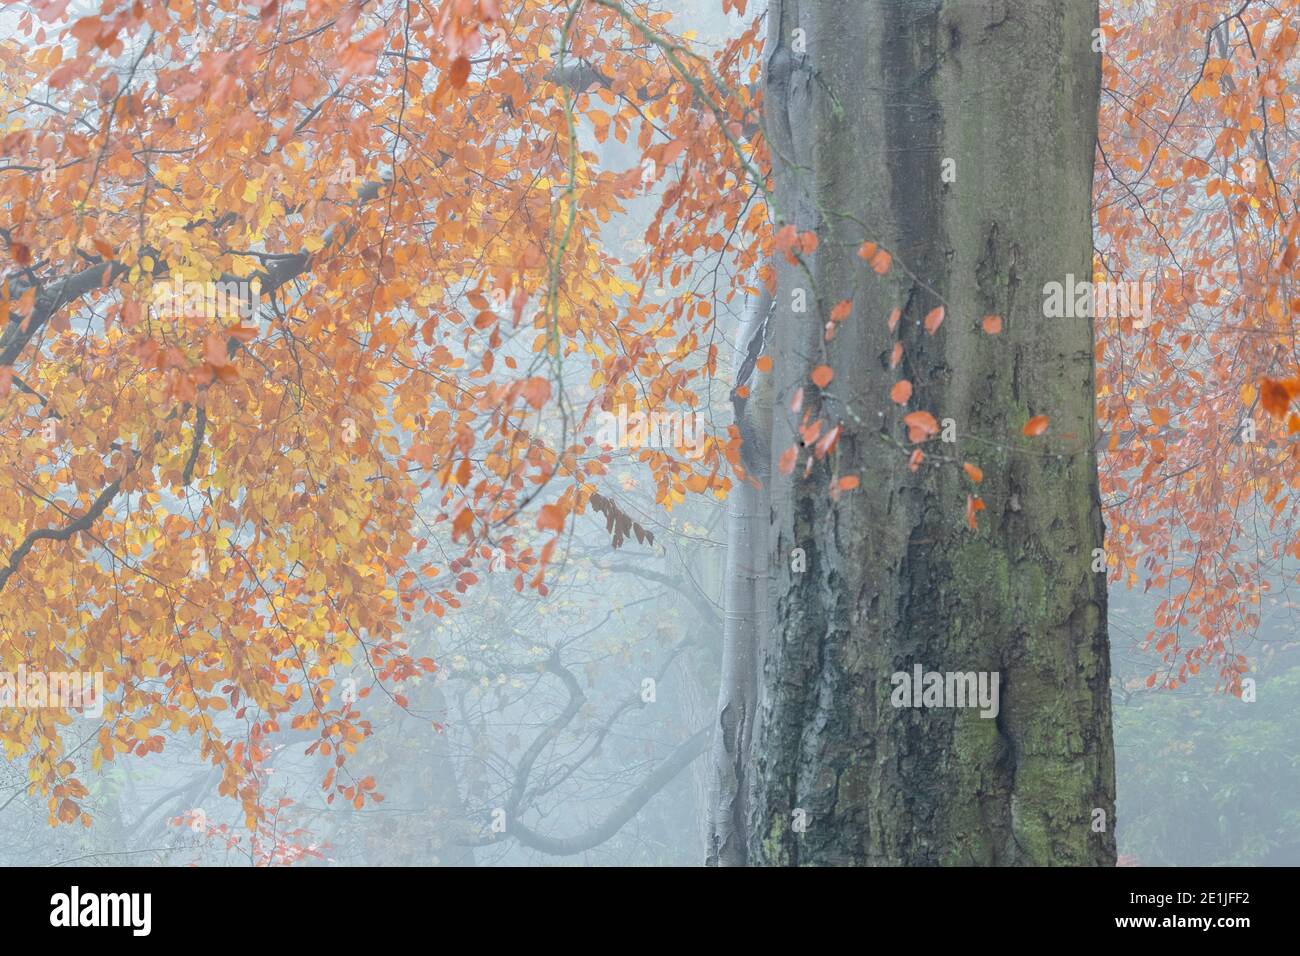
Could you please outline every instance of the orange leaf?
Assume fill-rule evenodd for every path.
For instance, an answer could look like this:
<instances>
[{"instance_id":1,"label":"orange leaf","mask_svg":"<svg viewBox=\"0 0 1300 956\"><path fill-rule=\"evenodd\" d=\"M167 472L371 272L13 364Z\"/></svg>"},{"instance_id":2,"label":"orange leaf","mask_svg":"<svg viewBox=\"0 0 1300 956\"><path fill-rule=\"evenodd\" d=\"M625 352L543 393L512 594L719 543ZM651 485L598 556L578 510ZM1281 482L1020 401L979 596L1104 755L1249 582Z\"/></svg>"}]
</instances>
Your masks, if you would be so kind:
<instances>
[{"instance_id":1,"label":"orange leaf","mask_svg":"<svg viewBox=\"0 0 1300 956\"><path fill-rule=\"evenodd\" d=\"M1168 424L1170 417L1170 413L1167 409L1156 407L1149 407L1148 412L1151 419L1154 424L1162 427Z\"/></svg>"},{"instance_id":2,"label":"orange leaf","mask_svg":"<svg viewBox=\"0 0 1300 956\"><path fill-rule=\"evenodd\" d=\"M819 459L824 457L833 449L837 442L842 429L841 425L837 425L825 433L816 443L814 450L815 457Z\"/></svg>"},{"instance_id":3,"label":"orange leaf","mask_svg":"<svg viewBox=\"0 0 1300 956\"><path fill-rule=\"evenodd\" d=\"M875 253L870 262L871 267L877 274L882 275L886 274L889 270L892 264L892 258L890 254L884 250L880 250Z\"/></svg>"},{"instance_id":4,"label":"orange leaf","mask_svg":"<svg viewBox=\"0 0 1300 956\"><path fill-rule=\"evenodd\" d=\"M945 308L941 305L931 310L926 316L924 320L924 327L928 334L933 335L944 321L945 313Z\"/></svg>"},{"instance_id":5,"label":"orange leaf","mask_svg":"<svg viewBox=\"0 0 1300 956\"><path fill-rule=\"evenodd\" d=\"M527 402L535 408L541 409L550 396L552 387L548 379L538 377L531 377L525 381L522 390L523 395Z\"/></svg>"},{"instance_id":6,"label":"orange leaf","mask_svg":"<svg viewBox=\"0 0 1300 956\"><path fill-rule=\"evenodd\" d=\"M911 397L913 390L912 384L907 380L900 380L893 385L890 394L891 398L896 404L905 405Z\"/></svg>"},{"instance_id":7,"label":"orange leaf","mask_svg":"<svg viewBox=\"0 0 1300 956\"><path fill-rule=\"evenodd\" d=\"M858 257L869 262L876 254L878 247L875 242L867 241L860 246L857 252Z\"/></svg>"},{"instance_id":8,"label":"orange leaf","mask_svg":"<svg viewBox=\"0 0 1300 956\"><path fill-rule=\"evenodd\" d=\"M901 317L901 309L895 308L890 313L888 317L888 326L891 332L895 330Z\"/></svg>"},{"instance_id":9,"label":"orange leaf","mask_svg":"<svg viewBox=\"0 0 1300 956\"><path fill-rule=\"evenodd\" d=\"M776 250L788 253L798 239L798 234L796 228L792 225L786 225L777 231L774 237L774 241Z\"/></svg>"},{"instance_id":10,"label":"orange leaf","mask_svg":"<svg viewBox=\"0 0 1300 956\"><path fill-rule=\"evenodd\" d=\"M891 369L896 368L903 354L904 349L901 342L896 342L891 353L890 367Z\"/></svg>"},{"instance_id":11,"label":"orange leaf","mask_svg":"<svg viewBox=\"0 0 1300 956\"><path fill-rule=\"evenodd\" d=\"M909 458L909 470L913 472L919 470L920 466L924 459L924 453L918 448L913 451Z\"/></svg>"},{"instance_id":12,"label":"orange leaf","mask_svg":"<svg viewBox=\"0 0 1300 956\"><path fill-rule=\"evenodd\" d=\"M463 56L458 56L453 61L449 73L449 81L454 88L464 88L470 72L470 62L468 58Z\"/></svg>"},{"instance_id":13,"label":"orange leaf","mask_svg":"<svg viewBox=\"0 0 1300 956\"><path fill-rule=\"evenodd\" d=\"M779 462L779 468L782 474L789 474L793 471L797 458L797 447L791 446L782 455Z\"/></svg>"},{"instance_id":14,"label":"orange leaf","mask_svg":"<svg viewBox=\"0 0 1300 956\"><path fill-rule=\"evenodd\" d=\"M541 507L536 526L541 530L548 530L561 531L564 525L565 517L565 512L560 506L553 504L546 504Z\"/></svg>"},{"instance_id":15,"label":"orange leaf","mask_svg":"<svg viewBox=\"0 0 1300 956\"><path fill-rule=\"evenodd\" d=\"M773 366L773 359L768 355L762 355L757 359L756 364L758 371L765 373L770 372Z\"/></svg>"},{"instance_id":16,"label":"orange leaf","mask_svg":"<svg viewBox=\"0 0 1300 956\"><path fill-rule=\"evenodd\" d=\"M819 365L813 371L811 377L813 382L820 388L826 387L832 380L834 376L833 370L828 365Z\"/></svg>"},{"instance_id":17,"label":"orange leaf","mask_svg":"<svg viewBox=\"0 0 1300 956\"><path fill-rule=\"evenodd\" d=\"M830 314L831 321L842 321L850 316L852 309L852 300L846 299L834 306Z\"/></svg>"},{"instance_id":18,"label":"orange leaf","mask_svg":"<svg viewBox=\"0 0 1300 956\"><path fill-rule=\"evenodd\" d=\"M983 478L983 473L980 467L968 462L963 464L963 468L966 474L976 483L982 482Z\"/></svg>"},{"instance_id":19,"label":"orange leaf","mask_svg":"<svg viewBox=\"0 0 1300 956\"><path fill-rule=\"evenodd\" d=\"M1039 415L1031 418L1025 425L1022 432L1027 436L1033 437L1041 435L1047 430L1050 420L1048 416L1044 415Z\"/></svg>"},{"instance_id":20,"label":"orange leaf","mask_svg":"<svg viewBox=\"0 0 1300 956\"><path fill-rule=\"evenodd\" d=\"M914 443L922 442L939 432L939 425L933 415L926 411L915 411L903 417L904 424L909 428L909 440Z\"/></svg>"},{"instance_id":21,"label":"orange leaf","mask_svg":"<svg viewBox=\"0 0 1300 956\"><path fill-rule=\"evenodd\" d=\"M205 337L204 348L204 360L215 368L219 368L230 364L225 339L215 334L210 334Z\"/></svg>"},{"instance_id":22,"label":"orange leaf","mask_svg":"<svg viewBox=\"0 0 1300 956\"><path fill-rule=\"evenodd\" d=\"M841 490L852 490L860 486L860 478L856 475L847 475L839 479L838 485Z\"/></svg>"},{"instance_id":23,"label":"orange leaf","mask_svg":"<svg viewBox=\"0 0 1300 956\"><path fill-rule=\"evenodd\" d=\"M983 331L987 334L992 335L1000 334L1002 330L1002 321L1001 317L994 315L989 315L984 318L982 322Z\"/></svg>"},{"instance_id":24,"label":"orange leaf","mask_svg":"<svg viewBox=\"0 0 1300 956\"><path fill-rule=\"evenodd\" d=\"M1263 407L1271 416L1280 418L1285 415L1291 399L1289 391L1285 383L1264 377L1260 384L1260 399Z\"/></svg>"},{"instance_id":25,"label":"orange leaf","mask_svg":"<svg viewBox=\"0 0 1300 956\"><path fill-rule=\"evenodd\" d=\"M977 530L976 512L985 510L985 506L981 498L968 495L966 507L966 519L969 527L973 530Z\"/></svg>"}]
</instances>

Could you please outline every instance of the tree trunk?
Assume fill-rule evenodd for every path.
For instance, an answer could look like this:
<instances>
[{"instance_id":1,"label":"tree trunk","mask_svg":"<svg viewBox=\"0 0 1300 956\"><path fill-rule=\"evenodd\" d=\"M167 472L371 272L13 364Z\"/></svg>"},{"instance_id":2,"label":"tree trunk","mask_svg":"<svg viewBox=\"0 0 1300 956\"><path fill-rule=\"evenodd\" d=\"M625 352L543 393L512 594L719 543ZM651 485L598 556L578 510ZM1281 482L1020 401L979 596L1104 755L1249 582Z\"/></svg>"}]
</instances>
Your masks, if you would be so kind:
<instances>
[{"instance_id":1,"label":"tree trunk","mask_svg":"<svg viewBox=\"0 0 1300 956\"><path fill-rule=\"evenodd\" d=\"M749 814L745 770L751 751L753 725L757 706L757 674L769 596L769 577L767 569L769 513L768 487L768 444L772 423L771 378L758 372L754 363L762 352L772 298L764 294L756 309L747 312L738 337L746 355L735 380L737 389L747 388L750 394L732 390L737 422L744 439L745 478L734 486L728 498L728 529L721 678L712 757L713 774L706 865L735 866L747 863L746 843Z\"/></svg>"},{"instance_id":2,"label":"tree trunk","mask_svg":"<svg viewBox=\"0 0 1300 956\"><path fill-rule=\"evenodd\" d=\"M779 258L772 334L776 416L770 444L772 634L761 657L750 776L747 862L771 864L1114 864L1114 787L1105 578L1091 568L1103 536L1094 448L1093 332L1091 319L1044 319L1041 291L1046 282L1092 278L1091 190L1100 78L1099 55L1091 49L1098 4L1081 0L773 0L769 15L765 105L779 219L821 239L804 272ZM923 671L996 673L1000 700L997 717L981 718L979 708L893 706L891 674ZM810 419L845 426L837 449L804 474L805 451L789 475L775 466L797 440L789 398L801 386ZM955 444L933 437L914 472L902 416L916 409L956 425ZM892 252L893 269L879 277L855 253L866 239ZM822 329L833 304L849 297L854 311L829 344ZM890 401L890 386L904 377L916 388L906 408ZM1021 428L1034 415L1051 416L1048 435L1026 438ZM986 507L972 531L965 517L968 493L981 495ZM836 373L825 390L810 384L811 369L825 363ZM860 474L861 486L831 498L832 480ZM920 323L943 302L947 317L933 336ZM1001 335L983 333L980 320L990 313L1004 318ZM986 477L978 486L961 470L963 461L978 463ZM795 547L807 552L807 571L790 569ZM905 347L899 368L889 368L895 338ZM797 288L806 290L808 313L793 311ZM885 319L894 307L903 309L896 336Z\"/></svg>"}]
</instances>

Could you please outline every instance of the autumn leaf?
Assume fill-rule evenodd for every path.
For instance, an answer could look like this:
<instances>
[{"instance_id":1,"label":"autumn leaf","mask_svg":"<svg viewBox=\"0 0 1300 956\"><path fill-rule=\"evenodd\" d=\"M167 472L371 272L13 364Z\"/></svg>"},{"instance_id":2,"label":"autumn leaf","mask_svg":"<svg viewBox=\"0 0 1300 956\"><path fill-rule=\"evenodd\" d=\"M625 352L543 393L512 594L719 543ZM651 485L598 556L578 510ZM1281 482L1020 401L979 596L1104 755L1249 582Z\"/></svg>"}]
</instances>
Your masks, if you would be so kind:
<instances>
[{"instance_id":1,"label":"autumn leaf","mask_svg":"<svg viewBox=\"0 0 1300 956\"><path fill-rule=\"evenodd\" d=\"M817 459L821 459L831 452L837 443L842 430L842 426L837 424L818 439L814 447L814 455Z\"/></svg>"},{"instance_id":2,"label":"autumn leaf","mask_svg":"<svg viewBox=\"0 0 1300 956\"><path fill-rule=\"evenodd\" d=\"M945 310L944 306L940 305L929 312L926 316L923 323L925 329L928 334L934 335L944 320L945 314Z\"/></svg>"},{"instance_id":3,"label":"autumn leaf","mask_svg":"<svg viewBox=\"0 0 1300 956\"><path fill-rule=\"evenodd\" d=\"M977 530L977 524L976 513L986 509L981 497L968 495L966 506L966 520L968 525L971 530Z\"/></svg>"},{"instance_id":4,"label":"autumn leaf","mask_svg":"<svg viewBox=\"0 0 1300 956\"><path fill-rule=\"evenodd\" d=\"M798 452L796 446L791 446L783 452L779 460L779 469L782 474L790 474L793 470L795 466Z\"/></svg>"},{"instance_id":5,"label":"autumn leaf","mask_svg":"<svg viewBox=\"0 0 1300 956\"><path fill-rule=\"evenodd\" d=\"M977 466L971 463L967 462L963 464L963 469L969 478L976 483L982 482L984 476L982 470Z\"/></svg>"},{"instance_id":6,"label":"autumn leaf","mask_svg":"<svg viewBox=\"0 0 1300 956\"><path fill-rule=\"evenodd\" d=\"M1281 418L1286 415L1292 396L1285 383L1265 377L1260 381L1259 392L1261 405L1267 413L1276 418Z\"/></svg>"},{"instance_id":7,"label":"autumn leaf","mask_svg":"<svg viewBox=\"0 0 1300 956\"><path fill-rule=\"evenodd\" d=\"M890 394L891 398L896 404L905 405L911 397L913 390L911 383L907 380L900 380L893 385Z\"/></svg>"},{"instance_id":8,"label":"autumn leaf","mask_svg":"<svg viewBox=\"0 0 1300 956\"><path fill-rule=\"evenodd\" d=\"M229 365L230 361L225 338L217 335L207 335L204 342L204 360L214 368L219 369Z\"/></svg>"},{"instance_id":9,"label":"autumn leaf","mask_svg":"<svg viewBox=\"0 0 1300 956\"><path fill-rule=\"evenodd\" d=\"M835 322L842 321L848 318L852 310L852 300L845 299L835 305L830 314L830 321Z\"/></svg>"},{"instance_id":10,"label":"autumn leaf","mask_svg":"<svg viewBox=\"0 0 1300 956\"><path fill-rule=\"evenodd\" d=\"M827 365L820 365L813 369L811 376L813 383L820 388L824 388L832 381L834 374L833 370Z\"/></svg>"},{"instance_id":11,"label":"autumn leaf","mask_svg":"<svg viewBox=\"0 0 1300 956\"><path fill-rule=\"evenodd\" d=\"M856 489L860 484L859 476L855 475L845 475L839 479L838 486L841 491L846 491Z\"/></svg>"},{"instance_id":12,"label":"autumn leaf","mask_svg":"<svg viewBox=\"0 0 1300 956\"><path fill-rule=\"evenodd\" d=\"M785 253L792 264L796 261L791 252L798 240L798 232L794 225L787 224L779 229L774 235L774 245L776 251Z\"/></svg>"},{"instance_id":13,"label":"autumn leaf","mask_svg":"<svg viewBox=\"0 0 1300 956\"><path fill-rule=\"evenodd\" d=\"M535 408L541 409L549 399L551 394L551 382L545 378L539 377L531 377L523 382L522 393L527 402Z\"/></svg>"},{"instance_id":14,"label":"autumn leaf","mask_svg":"<svg viewBox=\"0 0 1300 956\"><path fill-rule=\"evenodd\" d=\"M1002 332L1003 322L1001 317L994 315L988 315L982 321L982 328L985 333L991 335L997 335Z\"/></svg>"},{"instance_id":15,"label":"autumn leaf","mask_svg":"<svg viewBox=\"0 0 1300 956\"><path fill-rule=\"evenodd\" d=\"M468 58L464 56L459 56L454 59L449 70L448 78L451 85L455 88L463 88L466 84L470 71L470 62Z\"/></svg>"},{"instance_id":16,"label":"autumn leaf","mask_svg":"<svg viewBox=\"0 0 1300 956\"><path fill-rule=\"evenodd\" d=\"M761 355L757 360L755 364L758 371L764 373L770 372L773 367L773 359L768 355Z\"/></svg>"},{"instance_id":17,"label":"autumn leaf","mask_svg":"<svg viewBox=\"0 0 1300 956\"><path fill-rule=\"evenodd\" d=\"M1032 437L1043 435L1047 430L1049 425L1049 417L1045 415L1038 415L1029 419L1023 428L1023 434Z\"/></svg>"},{"instance_id":18,"label":"autumn leaf","mask_svg":"<svg viewBox=\"0 0 1300 956\"><path fill-rule=\"evenodd\" d=\"M939 424L932 414L926 411L916 411L904 416L903 421L909 432L909 441L916 443L924 442L939 432Z\"/></svg>"},{"instance_id":19,"label":"autumn leaf","mask_svg":"<svg viewBox=\"0 0 1300 956\"><path fill-rule=\"evenodd\" d=\"M552 530L558 532L562 530L564 526L566 513L562 508L555 504L544 504L541 508L536 525L539 530Z\"/></svg>"}]
</instances>

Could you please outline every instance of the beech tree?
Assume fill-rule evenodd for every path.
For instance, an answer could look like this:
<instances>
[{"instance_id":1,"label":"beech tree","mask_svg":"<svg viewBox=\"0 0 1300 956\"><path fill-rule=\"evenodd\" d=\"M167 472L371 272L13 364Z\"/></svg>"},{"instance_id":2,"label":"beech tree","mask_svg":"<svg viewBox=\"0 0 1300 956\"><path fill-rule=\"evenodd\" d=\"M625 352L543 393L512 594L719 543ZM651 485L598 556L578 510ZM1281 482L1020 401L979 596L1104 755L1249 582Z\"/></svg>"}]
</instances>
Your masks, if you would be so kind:
<instances>
[{"instance_id":1,"label":"beech tree","mask_svg":"<svg viewBox=\"0 0 1300 956\"><path fill-rule=\"evenodd\" d=\"M912 4L886 1L841 8L793 2L769 8L764 105L779 217L774 300L763 347L775 362L758 428L770 428L770 632L760 639L745 861L764 863L1010 864L1114 863L1114 835L1090 828L1094 807L1113 819L1114 788L1105 579L1091 565L1103 538L1094 446L1092 321L1046 321L1037 291L1058 274L1090 275L1092 167L1100 75L1095 4L1041 3L1018 9L958 3ZM890 675L923 669L1000 674L1002 708L996 713L891 706Z\"/></svg>"}]
</instances>

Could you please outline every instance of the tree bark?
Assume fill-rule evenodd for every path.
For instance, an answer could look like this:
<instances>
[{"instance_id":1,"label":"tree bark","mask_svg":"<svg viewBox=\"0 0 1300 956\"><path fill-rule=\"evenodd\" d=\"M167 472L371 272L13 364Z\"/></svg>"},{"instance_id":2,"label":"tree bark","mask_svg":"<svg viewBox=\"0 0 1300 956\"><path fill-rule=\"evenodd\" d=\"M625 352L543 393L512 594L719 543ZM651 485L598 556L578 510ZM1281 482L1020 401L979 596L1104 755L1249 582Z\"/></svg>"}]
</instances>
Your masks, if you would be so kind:
<instances>
[{"instance_id":1,"label":"tree bark","mask_svg":"<svg viewBox=\"0 0 1300 956\"><path fill-rule=\"evenodd\" d=\"M771 344L776 414L770 445L772 513L767 558L773 576L770 639L760 656L752 760L732 763L748 773L746 862L763 864L1114 865L1114 791L1105 577L1092 571L1093 551L1104 543L1095 454L1092 320L1044 318L1041 291L1046 282L1092 278L1091 190L1100 80L1099 55L1091 48L1098 3L1081 0L772 0L765 68L765 112L779 220L820 237L804 271L779 259ZM975 709L893 706L891 674L924 671L997 673L1001 708L993 719ZM845 427L837 449L804 474L805 451L789 475L776 466L803 418L788 413L791 395L802 386L810 419ZM930 440L922 467L912 471L903 414L921 409L956 425L956 443ZM894 255L891 272L879 277L855 253L869 239ZM854 311L829 344L822 331L832 305L849 297ZM890 369L894 338L885 317L898 306L904 361ZM906 408L890 401L890 386L903 377L916 389ZM1026 438L1021 428L1036 414L1051 417L1048 435ZM830 483L848 473L862 476L860 488L831 497ZM944 302L947 317L934 335L927 334L921 319ZM977 531L966 525L967 494L983 496ZM836 375L824 390L810 384L811 369L825 363ZM983 333L980 320L989 313L1004 318L1001 335ZM808 313L793 312L795 288L806 289ZM807 571L790 569L795 547L807 552ZM963 474L964 460L983 468L982 485ZM945 158L954 160L955 182L941 177Z\"/></svg>"}]
</instances>

